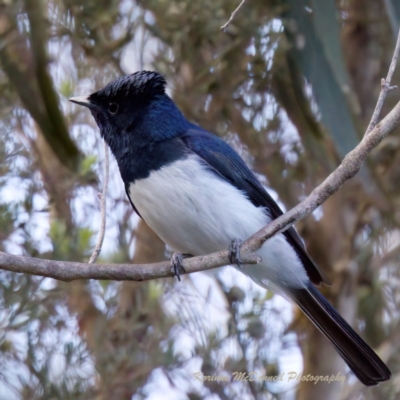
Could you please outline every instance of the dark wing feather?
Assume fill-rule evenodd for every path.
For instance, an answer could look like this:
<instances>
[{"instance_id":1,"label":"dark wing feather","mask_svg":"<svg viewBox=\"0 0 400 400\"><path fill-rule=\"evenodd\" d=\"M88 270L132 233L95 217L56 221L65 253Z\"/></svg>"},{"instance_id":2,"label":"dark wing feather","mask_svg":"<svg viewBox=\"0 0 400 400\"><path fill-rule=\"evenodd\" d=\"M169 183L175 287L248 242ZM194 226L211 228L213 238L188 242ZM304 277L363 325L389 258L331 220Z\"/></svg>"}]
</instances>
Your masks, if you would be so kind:
<instances>
[{"instance_id":1,"label":"dark wing feather","mask_svg":"<svg viewBox=\"0 0 400 400\"><path fill-rule=\"evenodd\" d=\"M125 190L130 203L134 210L141 219L143 219L135 206L132 201L130 196L129 189L129 183L125 182L124 181Z\"/></svg>"},{"instance_id":2,"label":"dark wing feather","mask_svg":"<svg viewBox=\"0 0 400 400\"><path fill-rule=\"evenodd\" d=\"M210 133L195 126L186 132L181 138L188 148L202 158L207 165L215 172L231 183L239 189L245 192L254 205L258 207L263 207L267 209L272 219L274 219L283 214L282 211L241 158L230 146L221 139ZM283 233L289 243L293 246L302 262L311 281L317 285L321 283L329 284L329 280L325 274L311 259L306 250L302 240L294 228L291 227Z\"/></svg>"}]
</instances>

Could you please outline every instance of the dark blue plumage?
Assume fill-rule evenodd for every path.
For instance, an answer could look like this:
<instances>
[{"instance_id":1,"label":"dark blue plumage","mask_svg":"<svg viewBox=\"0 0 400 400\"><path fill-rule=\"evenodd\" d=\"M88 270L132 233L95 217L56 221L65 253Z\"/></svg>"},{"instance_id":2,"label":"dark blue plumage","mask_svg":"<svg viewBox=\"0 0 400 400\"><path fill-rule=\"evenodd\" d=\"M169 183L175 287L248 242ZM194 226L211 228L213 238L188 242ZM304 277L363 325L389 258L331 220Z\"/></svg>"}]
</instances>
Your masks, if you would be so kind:
<instances>
[{"instance_id":1,"label":"dark blue plumage","mask_svg":"<svg viewBox=\"0 0 400 400\"><path fill-rule=\"evenodd\" d=\"M232 240L238 238L246 239L271 220L281 215L282 211L236 152L221 139L188 121L165 92L165 79L156 72L142 71L116 80L89 96L70 99L90 109L100 129L101 134L109 145L117 161L129 200L136 211L154 230L158 235L176 251L194 255L206 254L227 248ZM354 331L312 284L327 283L325 275L313 262L307 253L303 243L293 227L282 234L277 235L267 241L257 253L263 258L259 265L245 265L239 270L263 287L271 287L291 298L331 342L358 378L366 385L373 385L390 378L390 371L374 352Z\"/></svg>"}]
</instances>

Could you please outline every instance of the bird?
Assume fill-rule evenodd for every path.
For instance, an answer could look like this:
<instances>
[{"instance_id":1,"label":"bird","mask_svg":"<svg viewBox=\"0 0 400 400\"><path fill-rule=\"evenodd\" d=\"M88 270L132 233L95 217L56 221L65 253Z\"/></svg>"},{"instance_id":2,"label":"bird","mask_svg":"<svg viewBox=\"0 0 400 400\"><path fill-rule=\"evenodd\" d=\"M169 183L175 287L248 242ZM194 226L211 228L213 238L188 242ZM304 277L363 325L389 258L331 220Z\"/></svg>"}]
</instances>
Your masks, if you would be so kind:
<instances>
[{"instance_id":1,"label":"bird","mask_svg":"<svg viewBox=\"0 0 400 400\"><path fill-rule=\"evenodd\" d=\"M129 201L135 211L174 252L171 261L177 275L184 255L196 256L229 249L232 264L261 287L271 289L293 301L329 340L351 370L364 385L371 386L390 379L391 373L385 364L325 298L315 286L328 283L327 275L311 259L300 236L293 227L268 239L256 253L262 258L259 264L240 264L240 243L284 213L236 151L218 136L187 120L166 91L167 82L163 75L155 71L139 71L132 74L117 78L101 89L89 95L74 97L69 101L88 108L97 123L102 137L108 145L116 159Z\"/></svg>"}]
</instances>

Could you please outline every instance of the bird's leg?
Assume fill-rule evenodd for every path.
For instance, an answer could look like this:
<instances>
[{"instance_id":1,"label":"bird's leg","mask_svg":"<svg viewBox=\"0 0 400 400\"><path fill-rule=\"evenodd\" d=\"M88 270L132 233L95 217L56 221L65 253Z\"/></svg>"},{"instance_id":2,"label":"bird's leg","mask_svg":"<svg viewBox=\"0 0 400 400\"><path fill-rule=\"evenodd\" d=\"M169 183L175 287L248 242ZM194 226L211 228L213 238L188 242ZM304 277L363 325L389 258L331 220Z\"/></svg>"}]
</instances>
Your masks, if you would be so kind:
<instances>
[{"instance_id":1,"label":"bird's leg","mask_svg":"<svg viewBox=\"0 0 400 400\"><path fill-rule=\"evenodd\" d=\"M177 277L179 281L181 281L180 277L180 273L181 271L186 272L183 266L183 259L186 258L192 257L192 255L188 254L174 253L173 253L170 261L171 263L171 269L175 277L176 276Z\"/></svg>"},{"instance_id":2,"label":"bird's leg","mask_svg":"<svg viewBox=\"0 0 400 400\"><path fill-rule=\"evenodd\" d=\"M232 264L236 264L239 268L242 268L241 263L243 262L240 258L240 246L242 245L243 241L237 238L232 240L229 246L229 257L230 261Z\"/></svg>"}]
</instances>

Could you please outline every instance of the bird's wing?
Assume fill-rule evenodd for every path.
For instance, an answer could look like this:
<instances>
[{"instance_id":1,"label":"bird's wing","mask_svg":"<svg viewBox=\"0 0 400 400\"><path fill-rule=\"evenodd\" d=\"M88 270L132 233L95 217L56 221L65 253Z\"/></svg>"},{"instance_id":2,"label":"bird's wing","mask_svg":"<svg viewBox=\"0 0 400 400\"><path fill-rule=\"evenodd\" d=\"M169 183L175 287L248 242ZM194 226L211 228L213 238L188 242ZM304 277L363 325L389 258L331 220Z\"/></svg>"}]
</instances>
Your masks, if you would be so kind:
<instances>
[{"instance_id":1,"label":"bird's wing","mask_svg":"<svg viewBox=\"0 0 400 400\"><path fill-rule=\"evenodd\" d=\"M188 148L197 155L216 173L244 192L256 207L264 207L268 211L271 218L274 219L283 214L282 210L264 188L239 155L226 143L221 139L210 133L194 126L185 133L181 138ZM283 234L296 251L306 270L308 276L311 281L317 285L321 283L330 284L329 280L325 273L312 261L306 250L302 240L294 228L290 226Z\"/></svg>"}]
</instances>

